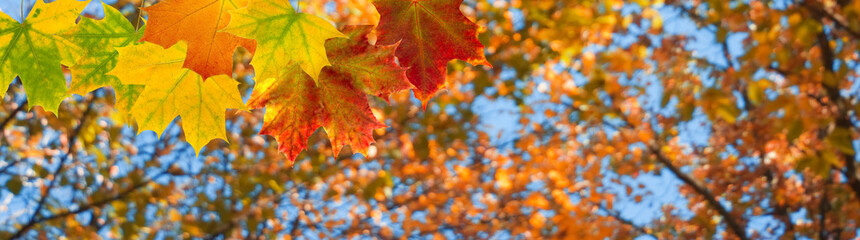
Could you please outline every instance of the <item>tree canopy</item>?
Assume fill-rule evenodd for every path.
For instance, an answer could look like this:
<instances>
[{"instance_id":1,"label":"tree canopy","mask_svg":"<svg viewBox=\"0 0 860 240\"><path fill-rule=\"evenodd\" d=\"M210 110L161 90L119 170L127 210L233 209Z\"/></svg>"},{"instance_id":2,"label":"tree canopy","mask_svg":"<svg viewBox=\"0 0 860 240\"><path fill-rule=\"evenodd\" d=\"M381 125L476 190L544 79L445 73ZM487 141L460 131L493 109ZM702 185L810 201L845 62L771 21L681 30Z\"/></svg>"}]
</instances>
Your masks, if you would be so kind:
<instances>
[{"instance_id":1,"label":"tree canopy","mask_svg":"<svg viewBox=\"0 0 860 240\"><path fill-rule=\"evenodd\" d=\"M860 235L860 176L857 172L860 129L860 0L751 1L429 0L422 5L408 0L217 0L205 1L161 0L49 1L0 1L0 84L9 85L0 108L0 238L246 239L403 238L728 239L792 238L853 239ZM44 24L45 18L68 20L66 25Z\"/></svg>"}]
</instances>

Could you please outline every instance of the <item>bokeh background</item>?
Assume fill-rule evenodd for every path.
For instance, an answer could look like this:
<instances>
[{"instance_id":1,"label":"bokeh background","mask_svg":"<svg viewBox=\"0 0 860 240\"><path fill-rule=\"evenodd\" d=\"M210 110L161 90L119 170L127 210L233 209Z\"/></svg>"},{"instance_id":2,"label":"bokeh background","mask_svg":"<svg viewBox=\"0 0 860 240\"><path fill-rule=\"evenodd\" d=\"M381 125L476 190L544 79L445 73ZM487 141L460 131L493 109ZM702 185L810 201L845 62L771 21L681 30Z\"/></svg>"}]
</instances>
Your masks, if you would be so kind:
<instances>
[{"instance_id":1,"label":"bokeh background","mask_svg":"<svg viewBox=\"0 0 860 240\"><path fill-rule=\"evenodd\" d=\"M56 116L28 106L19 80L10 86L0 108L0 238L135 239L328 239L460 238L527 239L550 238L587 239L757 239L761 238L852 239L860 235L860 176L856 173L858 143L860 0L706 0L465 0L460 11L485 28L479 36L493 69L453 60L448 67L448 88L433 99L425 111L408 91L392 96L390 103L372 98L373 112L389 127L373 132L377 142L368 155L334 154L323 130L317 131L293 167L278 151L274 138L258 135L264 110L228 111L228 141L213 140L198 154L184 140L179 118L160 137L150 130L138 134L134 122L125 121L113 108L114 96L110 87L67 99ZM324 17L336 25L377 24L379 17L370 0L292 0L300 11ZM248 52L235 52L235 77L247 101L254 83ZM157 4L156 0L104 0L134 20L146 16L137 8ZM0 11L18 20L28 12L34 0L0 0ZM93 1L83 14L96 19L102 16L100 1Z\"/></svg>"}]
</instances>

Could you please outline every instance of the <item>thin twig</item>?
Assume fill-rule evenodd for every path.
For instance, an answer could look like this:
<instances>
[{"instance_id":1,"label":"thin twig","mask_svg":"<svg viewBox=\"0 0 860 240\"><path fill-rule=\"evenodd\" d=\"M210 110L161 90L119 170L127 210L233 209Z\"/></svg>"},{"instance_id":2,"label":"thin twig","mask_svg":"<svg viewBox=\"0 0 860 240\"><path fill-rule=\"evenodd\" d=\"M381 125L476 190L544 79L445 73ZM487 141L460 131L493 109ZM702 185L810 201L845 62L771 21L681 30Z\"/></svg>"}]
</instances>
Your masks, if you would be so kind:
<instances>
[{"instance_id":1,"label":"thin twig","mask_svg":"<svg viewBox=\"0 0 860 240\"><path fill-rule=\"evenodd\" d=\"M22 111L25 107L26 106L26 102L22 103L11 112L9 114L1 123L0 121L0 131L3 131L8 124L14 119L18 112ZM22 162L23 159L19 159L12 162L7 164L7 165L0 169L0 174L5 174L8 170L10 168L16 165L21 162ZM2 133L0 133L0 139L2 139L2 142L6 143L6 135Z\"/></svg>"},{"instance_id":2,"label":"thin twig","mask_svg":"<svg viewBox=\"0 0 860 240\"><path fill-rule=\"evenodd\" d=\"M299 226L299 215L303 210L302 211L303 206L297 206L298 209L297 214L293 219L290 224L291 227L290 234L293 237L299 237L297 236L299 232L297 231ZM309 190L305 189L305 192L303 197L302 198L303 202L309 198ZM301 190L301 189L302 188L298 189Z\"/></svg>"},{"instance_id":3,"label":"thin twig","mask_svg":"<svg viewBox=\"0 0 860 240\"><path fill-rule=\"evenodd\" d=\"M12 236L11 239L18 239L28 230L37 224L37 219L48 198L50 197L50 193L59 178L61 178L61 173L67 160L75 148L74 146L81 131L86 124L87 116L91 113L95 98L96 97L90 97L86 109L82 115L80 123L69 137L68 143L69 145L65 155L61 158L59 164L52 174L52 177L48 184L46 189L42 193L36 208L30 217L27 223Z\"/></svg>"},{"instance_id":4,"label":"thin twig","mask_svg":"<svg viewBox=\"0 0 860 240\"><path fill-rule=\"evenodd\" d=\"M845 22L845 21L841 16L837 16L832 12L827 9L823 6L814 5L814 3L806 0L805 4L808 10L819 19L825 18L833 22L836 27L843 30L856 39L860 39L860 31L851 28L849 24ZM819 22L824 23L819 20Z\"/></svg>"},{"instance_id":5,"label":"thin twig","mask_svg":"<svg viewBox=\"0 0 860 240\"><path fill-rule=\"evenodd\" d=\"M828 239L829 234L827 230L826 220L827 213L829 210L828 197L828 193L827 188L831 179L828 179L823 187L823 191L822 196L820 199L819 206L819 239Z\"/></svg>"},{"instance_id":6,"label":"thin twig","mask_svg":"<svg viewBox=\"0 0 860 240\"><path fill-rule=\"evenodd\" d=\"M113 196L112 197L97 201L91 203L83 206L75 210L69 210L59 213L45 217L38 218L37 222L35 223L39 223L85 212L91 209L99 207L115 201L120 200L126 197L131 193L144 187L153 181L169 173L170 167L169 165L165 170L142 182L135 184L128 188Z\"/></svg>"},{"instance_id":7,"label":"thin twig","mask_svg":"<svg viewBox=\"0 0 860 240\"><path fill-rule=\"evenodd\" d=\"M746 234L746 229L735 216L718 201L716 196L705 187L701 185L693 178L683 172L666 157L662 154L659 148L655 146L649 146L649 150L656 156L657 160L668 168L674 175L700 195L723 217L728 226L736 235L740 239L745 240L749 239Z\"/></svg>"},{"instance_id":8,"label":"thin twig","mask_svg":"<svg viewBox=\"0 0 860 240\"><path fill-rule=\"evenodd\" d=\"M18 113L24 110L24 109L27 105L26 101L25 103L22 103L16 108L11 112L9 114L1 123L0 121L0 130L5 129L6 126L14 119L17 114Z\"/></svg>"},{"instance_id":9,"label":"thin twig","mask_svg":"<svg viewBox=\"0 0 860 240\"><path fill-rule=\"evenodd\" d=\"M655 239L659 239L658 237L652 234L650 230L643 226L639 226L639 225L634 223L632 220L622 217L619 212L607 208L603 205L599 205L598 208L607 213L607 215L626 225L631 226L635 231L640 233L643 235L649 236Z\"/></svg>"},{"instance_id":10,"label":"thin twig","mask_svg":"<svg viewBox=\"0 0 860 240\"><path fill-rule=\"evenodd\" d=\"M660 147L654 144L648 144L648 151L655 156L660 163L670 170L672 174L694 190L699 195L705 199L719 214L724 220L732 232L741 240L748 240L749 238L746 234L746 229L741 220L736 217L724 206L718 201L716 196L708 189L697 181L691 176L681 171L679 167L674 165L671 160L661 153ZM623 121L627 128L634 129L637 127L632 125L623 112L619 109L615 108L616 114ZM656 138L654 142L660 142Z\"/></svg>"},{"instance_id":11,"label":"thin twig","mask_svg":"<svg viewBox=\"0 0 860 240\"><path fill-rule=\"evenodd\" d=\"M116 201L124 199L130 194L146 186L150 183L170 173L172 166L180 159L177 159L167 164L166 168L157 174L131 186L123 190L111 197L86 204L81 204L81 207L75 210L68 210L43 217L39 217L29 223L17 231L11 239L19 238L31 228L36 226L37 224L56 219L67 217L85 212L95 208L98 208ZM161 151L167 148L168 138L164 137L162 140L165 144L165 148L159 148L157 143L155 152L152 155L150 161L154 160L162 155Z\"/></svg>"},{"instance_id":12,"label":"thin twig","mask_svg":"<svg viewBox=\"0 0 860 240\"><path fill-rule=\"evenodd\" d=\"M840 129L848 130L857 128L851 121L849 114L850 108L846 102L842 97L839 87L839 82L829 85L823 81L821 85L825 90L830 102L837 108L837 115L835 119L836 131ZM842 156L845 167L844 171L839 171L844 174L847 179L846 183L854 193L856 199L860 201L860 180L857 175L856 163L854 159L854 155L835 150ZM823 31L818 34L818 45L820 46L822 54L821 53L822 63L826 72L835 75L835 58L834 53L830 46L828 37Z\"/></svg>"}]
</instances>

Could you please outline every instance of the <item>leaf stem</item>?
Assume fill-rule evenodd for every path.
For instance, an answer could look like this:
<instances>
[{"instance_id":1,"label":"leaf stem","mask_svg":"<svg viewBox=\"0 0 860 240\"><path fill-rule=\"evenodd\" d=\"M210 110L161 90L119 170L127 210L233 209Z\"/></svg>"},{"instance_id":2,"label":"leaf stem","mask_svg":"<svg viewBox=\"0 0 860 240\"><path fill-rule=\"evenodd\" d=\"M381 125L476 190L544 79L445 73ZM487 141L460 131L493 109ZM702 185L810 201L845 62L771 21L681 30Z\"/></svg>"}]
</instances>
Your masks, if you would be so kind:
<instances>
[{"instance_id":1,"label":"leaf stem","mask_svg":"<svg viewBox=\"0 0 860 240\"><path fill-rule=\"evenodd\" d=\"M146 0L142 0L139 8L137 9L138 13L137 22L135 25L135 33L137 34L141 26L142 14L142 8L145 7Z\"/></svg>"}]
</instances>

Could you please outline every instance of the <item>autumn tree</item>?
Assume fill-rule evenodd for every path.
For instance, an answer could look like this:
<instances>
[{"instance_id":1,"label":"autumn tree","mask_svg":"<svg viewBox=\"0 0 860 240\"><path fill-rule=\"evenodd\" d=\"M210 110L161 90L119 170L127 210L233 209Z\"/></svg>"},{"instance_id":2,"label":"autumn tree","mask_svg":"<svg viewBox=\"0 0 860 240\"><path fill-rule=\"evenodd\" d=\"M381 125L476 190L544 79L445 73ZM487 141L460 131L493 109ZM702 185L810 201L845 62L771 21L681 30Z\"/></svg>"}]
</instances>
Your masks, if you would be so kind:
<instances>
[{"instance_id":1,"label":"autumn tree","mask_svg":"<svg viewBox=\"0 0 860 240\"><path fill-rule=\"evenodd\" d=\"M206 239L355 238L565 238L569 239L696 238L758 239L763 238L856 239L860 209L860 177L857 173L858 89L860 2L848 0L787 2L771 1L653 1L471 0L461 1L335 0L276 1L264 0L119 0L106 5L63 0L1 3L0 34L0 75L10 86L2 102L0 149L0 238L202 238ZM61 18L72 19L62 24L45 24Z\"/></svg>"}]
</instances>

